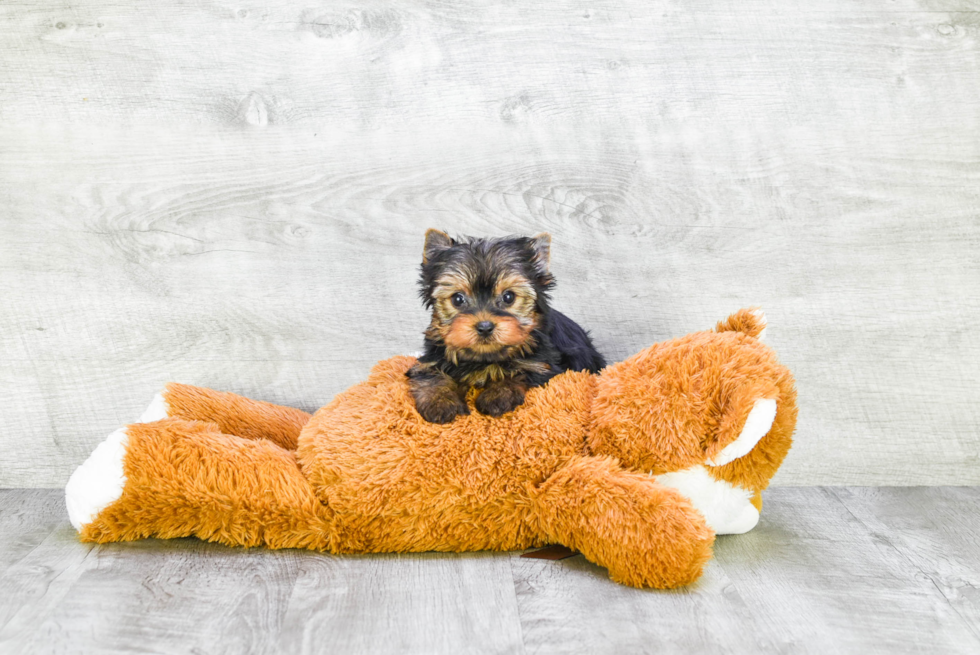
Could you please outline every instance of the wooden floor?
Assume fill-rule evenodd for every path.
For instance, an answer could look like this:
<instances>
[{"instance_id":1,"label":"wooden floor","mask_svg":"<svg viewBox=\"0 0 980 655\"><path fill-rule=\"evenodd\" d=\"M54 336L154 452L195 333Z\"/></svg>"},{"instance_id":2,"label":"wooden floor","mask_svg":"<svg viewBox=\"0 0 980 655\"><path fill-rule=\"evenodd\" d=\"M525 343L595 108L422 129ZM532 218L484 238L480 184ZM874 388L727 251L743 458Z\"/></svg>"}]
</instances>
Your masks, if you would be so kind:
<instances>
[{"instance_id":1,"label":"wooden floor","mask_svg":"<svg viewBox=\"0 0 980 655\"><path fill-rule=\"evenodd\" d=\"M558 562L520 558L518 552L340 557L297 551L237 550L193 540L149 541L94 547L79 543L66 517L59 490L3 490L0 499L0 653L94 652L105 653L667 653L671 652L746 653L980 653L980 487L849 488L811 487L770 489L760 525L751 534L718 538L714 560L696 586L673 592L639 591L611 583L602 570L578 556Z\"/></svg>"}]
</instances>

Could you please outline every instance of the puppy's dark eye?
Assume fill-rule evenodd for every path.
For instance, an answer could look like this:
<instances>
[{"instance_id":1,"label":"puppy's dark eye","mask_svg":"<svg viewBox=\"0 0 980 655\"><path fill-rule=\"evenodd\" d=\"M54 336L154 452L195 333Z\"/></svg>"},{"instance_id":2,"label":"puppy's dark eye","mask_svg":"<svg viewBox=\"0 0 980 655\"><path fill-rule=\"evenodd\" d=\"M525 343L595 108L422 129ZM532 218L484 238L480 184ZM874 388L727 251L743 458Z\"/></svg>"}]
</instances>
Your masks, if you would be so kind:
<instances>
[{"instance_id":1,"label":"puppy's dark eye","mask_svg":"<svg viewBox=\"0 0 980 655\"><path fill-rule=\"evenodd\" d=\"M504 305L510 305L515 301L516 297L515 293L511 290L507 290L502 294L501 299Z\"/></svg>"},{"instance_id":2,"label":"puppy's dark eye","mask_svg":"<svg viewBox=\"0 0 980 655\"><path fill-rule=\"evenodd\" d=\"M466 302L465 296L461 293L456 293L451 297L451 301L454 307L458 308L463 306Z\"/></svg>"}]
</instances>

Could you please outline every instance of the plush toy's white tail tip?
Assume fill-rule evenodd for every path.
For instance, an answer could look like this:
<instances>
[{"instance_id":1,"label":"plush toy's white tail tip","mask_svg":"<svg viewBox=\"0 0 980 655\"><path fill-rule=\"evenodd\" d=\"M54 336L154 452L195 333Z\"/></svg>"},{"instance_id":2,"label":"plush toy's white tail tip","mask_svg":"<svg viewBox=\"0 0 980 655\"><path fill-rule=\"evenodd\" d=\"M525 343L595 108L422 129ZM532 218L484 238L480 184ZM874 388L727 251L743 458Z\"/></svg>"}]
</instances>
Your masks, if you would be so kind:
<instances>
[{"instance_id":1,"label":"plush toy's white tail tip","mask_svg":"<svg viewBox=\"0 0 980 655\"><path fill-rule=\"evenodd\" d=\"M128 436L124 428L120 428L111 434L97 446L85 462L74 471L65 487L66 506L71 523L79 532L86 525L94 520L102 510L120 497L126 482L123 466L128 440Z\"/></svg>"},{"instance_id":2,"label":"plush toy's white tail tip","mask_svg":"<svg viewBox=\"0 0 980 655\"><path fill-rule=\"evenodd\" d=\"M150 404L137 421L139 423L148 423L164 419L169 417L169 406L161 393L157 393L154 397Z\"/></svg>"},{"instance_id":3,"label":"plush toy's white tail tip","mask_svg":"<svg viewBox=\"0 0 980 655\"><path fill-rule=\"evenodd\" d=\"M120 497L126 482L123 465L128 443L128 435L125 428L120 428L111 434L95 448L86 460L72 474L65 488L65 501L71 523L79 532L86 525L94 520L102 510ZM147 408L136 422L147 423L169 418L169 407L162 393L156 394Z\"/></svg>"}]
</instances>

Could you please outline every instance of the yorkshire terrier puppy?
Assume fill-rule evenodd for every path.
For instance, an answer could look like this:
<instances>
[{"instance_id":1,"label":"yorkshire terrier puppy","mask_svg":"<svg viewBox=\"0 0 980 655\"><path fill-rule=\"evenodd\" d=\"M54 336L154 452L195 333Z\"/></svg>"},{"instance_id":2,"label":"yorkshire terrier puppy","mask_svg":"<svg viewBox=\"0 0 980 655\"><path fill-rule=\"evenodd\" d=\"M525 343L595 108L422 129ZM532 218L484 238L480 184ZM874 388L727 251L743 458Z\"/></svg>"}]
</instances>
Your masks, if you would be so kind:
<instances>
[{"instance_id":1,"label":"yorkshire terrier puppy","mask_svg":"<svg viewBox=\"0 0 980 655\"><path fill-rule=\"evenodd\" d=\"M465 238L458 241L435 229L426 231L419 292L426 307L432 310L431 322L425 333L424 352L407 374L418 413L430 423L449 423L458 415L470 413L465 398L470 387L482 389L475 401L477 411L497 418L523 404L527 389L541 385L567 369L597 372L606 365L602 356L596 351L586 331L568 317L550 308L548 293L556 284L549 270L551 236L543 233L533 237L512 237L495 239Z\"/></svg>"}]
</instances>

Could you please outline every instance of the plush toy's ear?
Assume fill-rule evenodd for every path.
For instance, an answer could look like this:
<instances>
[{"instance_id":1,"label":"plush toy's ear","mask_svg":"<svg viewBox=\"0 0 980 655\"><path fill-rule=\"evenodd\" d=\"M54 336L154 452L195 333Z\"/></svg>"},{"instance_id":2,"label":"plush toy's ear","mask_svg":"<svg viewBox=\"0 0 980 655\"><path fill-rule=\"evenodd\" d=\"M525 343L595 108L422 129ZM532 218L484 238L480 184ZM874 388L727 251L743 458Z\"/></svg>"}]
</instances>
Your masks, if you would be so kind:
<instances>
[{"instance_id":1,"label":"plush toy's ear","mask_svg":"<svg viewBox=\"0 0 980 655\"><path fill-rule=\"evenodd\" d=\"M455 245L453 239L446 233L436 229L431 228L426 231L423 252L423 264L427 263L438 253Z\"/></svg>"},{"instance_id":2,"label":"plush toy's ear","mask_svg":"<svg viewBox=\"0 0 980 655\"><path fill-rule=\"evenodd\" d=\"M548 275L550 271L551 234L547 233L539 233L531 238L531 245L534 256L534 263L540 275Z\"/></svg>"}]
</instances>

